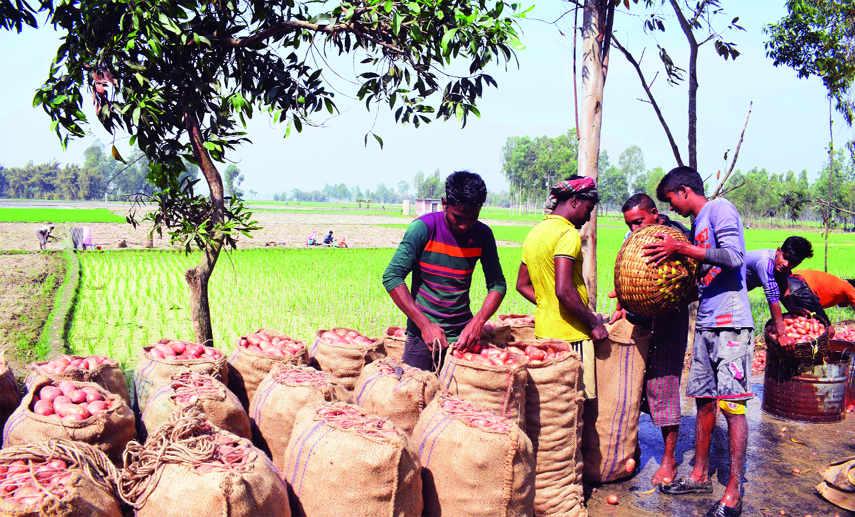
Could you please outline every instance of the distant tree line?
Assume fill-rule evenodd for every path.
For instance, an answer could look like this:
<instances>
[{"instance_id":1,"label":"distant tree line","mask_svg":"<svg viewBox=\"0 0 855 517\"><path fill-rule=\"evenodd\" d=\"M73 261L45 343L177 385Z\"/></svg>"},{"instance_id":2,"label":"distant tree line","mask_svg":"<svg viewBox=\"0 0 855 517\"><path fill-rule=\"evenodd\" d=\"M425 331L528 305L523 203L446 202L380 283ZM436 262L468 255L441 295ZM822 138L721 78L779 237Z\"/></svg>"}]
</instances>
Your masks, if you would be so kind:
<instances>
[{"instance_id":1,"label":"distant tree line","mask_svg":"<svg viewBox=\"0 0 855 517\"><path fill-rule=\"evenodd\" d=\"M365 203L369 206L373 203L401 203L404 199L417 198L439 198L445 195L444 178L440 176L441 171L437 170L427 176L420 171L414 176L411 190L411 184L404 180L399 181L396 188L388 187L383 183L378 184L373 191L369 189L362 190L358 184L350 188L344 183L334 185L326 184L322 190L305 191L300 189L294 189L289 192L276 193L273 197L275 201L318 202L356 202L360 204Z\"/></svg>"},{"instance_id":2,"label":"distant tree line","mask_svg":"<svg viewBox=\"0 0 855 517\"><path fill-rule=\"evenodd\" d=\"M825 165L814 182L810 183L806 169L798 173L791 171L778 174L756 167L746 172L735 170L722 189L723 195L734 203L748 222L755 224L784 219L794 223L801 220L819 221L822 216L822 203L829 202L838 209L832 210L832 225L846 229L855 226L855 216L846 212L855 212L855 164L842 150L836 153L834 181L832 185L832 199L828 199L829 164ZM574 128L565 134L554 137L509 137L501 152L502 172L511 187L507 202L497 193L488 198L488 203L497 206L510 206L517 211L538 212L542 209L550 184L577 172L578 145ZM656 200L656 187L667 171L662 167L646 168L642 149L632 144L620 154L617 164L611 164L607 150L600 150L598 169L601 213L618 210L627 198L636 193L646 193ZM719 180L717 172L701 170L707 186L707 194L711 195Z\"/></svg>"},{"instance_id":3,"label":"distant tree line","mask_svg":"<svg viewBox=\"0 0 855 517\"><path fill-rule=\"evenodd\" d=\"M146 178L150 163L138 149L134 150L124 163L114 158L100 141L96 141L84 151L84 161L82 166L74 163L62 165L55 160L41 164L35 164L31 161L23 167L6 167L0 164L0 198L38 199L87 200L117 199L136 194L152 194L153 188ZM198 167L189 163L184 163L187 170L181 177L198 178Z\"/></svg>"}]
</instances>

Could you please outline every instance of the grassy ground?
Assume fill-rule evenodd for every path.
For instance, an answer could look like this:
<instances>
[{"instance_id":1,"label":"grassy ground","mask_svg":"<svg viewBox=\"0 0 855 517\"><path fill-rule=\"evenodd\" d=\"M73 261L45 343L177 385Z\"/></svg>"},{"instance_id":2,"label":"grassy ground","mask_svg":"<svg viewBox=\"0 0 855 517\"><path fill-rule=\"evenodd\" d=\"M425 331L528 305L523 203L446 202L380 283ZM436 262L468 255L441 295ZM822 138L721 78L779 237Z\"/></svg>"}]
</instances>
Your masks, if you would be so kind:
<instances>
[{"instance_id":1,"label":"grassy ground","mask_svg":"<svg viewBox=\"0 0 855 517\"><path fill-rule=\"evenodd\" d=\"M49 221L55 223L93 223L100 222L119 223L126 222L124 218L116 215L103 208L88 209L40 208L0 208L0 222L44 222Z\"/></svg>"}]
</instances>

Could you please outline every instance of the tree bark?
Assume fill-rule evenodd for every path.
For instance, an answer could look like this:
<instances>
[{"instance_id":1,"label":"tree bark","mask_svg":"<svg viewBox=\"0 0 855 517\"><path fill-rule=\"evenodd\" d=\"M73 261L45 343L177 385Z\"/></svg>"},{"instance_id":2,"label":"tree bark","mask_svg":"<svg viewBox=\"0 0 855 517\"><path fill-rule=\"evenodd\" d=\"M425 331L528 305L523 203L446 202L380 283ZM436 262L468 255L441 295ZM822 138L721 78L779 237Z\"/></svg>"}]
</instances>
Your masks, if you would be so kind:
<instances>
[{"instance_id":1,"label":"tree bark","mask_svg":"<svg viewBox=\"0 0 855 517\"><path fill-rule=\"evenodd\" d=\"M689 43L690 48L689 67L689 87L688 94L689 98L688 111L688 152L689 166L697 171L697 92L699 84L697 78L697 62L699 46L693 32L691 23L686 18L683 13L677 0L670 0L670 3L675 12L681 27ZM693 19L697 19L700 13L705 7L706 2L701 2Z\"/></svg>"},{"instance_id":2,"label":"tree bark","mask_svg":"<svg viewBox=\"0 0 855 517\"><path fill-rule=\"evenodd\" d=\"M580 175L590 177L597 182L598 176L598 161L602 120L602 108L604 85L607 73L608 61L608 54L603 54L603 44L607 5L612 3L607 0L586 0L584 8L582 34L583 44L582 81L582 105L579 132L579 154L578 163ZM595 312L597 305L597 269L596 256L597 242L596 238L597 220L597 210L591 213L591 219L586 228L587 244L583 252L583 275L588 292L588 307Z\"/></svg>"},{"instance_id":3,"label":"tree bark","mask_svg":"<svg viewBox=\"0 0 855 517\"><path fill-rule=\"evenodd\" d=\"M216 231L212 239L203 251L202 258L197 266L186 271L185 277L190 293L191 321L196 342L208 346L213 346L213 334L208 297L208 284L224 242L224 236L221 231ZM224 191L222 179L208 152L203 146L204 140L202 136L199 122L188 94L183 100L183 118L189 137L194 156L209 187L212 206L211 220L214 225L224 222Z\"/></svg>"},{"instance_id":4,"label":"tree bark","mask_svg":"<svg viewBox=\"0 0 855 517\"><path fill-rule=\"evenodd\" d=\"M826 208L826 219L824 259L824 272L828 272L828 239L829 235L832 210L831 205L834 201L832 195L832 185L834 169L833 138L832 98L829 94L829 132L830 136L829 153L829 166L828 189L828 204Z\"/></svg>"}]
</instances>

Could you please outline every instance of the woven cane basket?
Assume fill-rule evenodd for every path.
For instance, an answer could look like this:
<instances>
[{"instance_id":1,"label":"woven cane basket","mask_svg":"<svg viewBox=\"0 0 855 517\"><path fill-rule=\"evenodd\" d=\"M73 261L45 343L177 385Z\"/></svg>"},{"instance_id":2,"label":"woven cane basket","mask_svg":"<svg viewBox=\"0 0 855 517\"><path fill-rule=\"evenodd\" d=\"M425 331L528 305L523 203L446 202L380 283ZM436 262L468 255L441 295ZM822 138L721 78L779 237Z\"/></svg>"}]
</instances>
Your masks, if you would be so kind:
<instances>
[{"instance_id":1,"label":"woven cane basket","mask_svg":"<svg viewBox=\"0 0 855 517\"><path fill-rule=\"evenodd\" d=\"M682 233L669 227L660 225L652 225L636 230L624 242L617 256L614 279L615 288L618 300L623 308L634 314L647 317L654 317L669 313L681 306L694 285L697 262L693 259L680 255L674 255L659 265L647 263L647 259L643 254L645 245L661 241L657 234L665 234L679 241L689 242Z\"/></svg>"},{"instance_id":2,"label":"woven cane basket","mask_svg":"<svg viewBox=\"0 0 855 517\"><path fill-rule=\"evenodd\" d=\"M764 341L769 353L781 359L804 362L811 362L814 364L821 364L832 354L829 347L828 328L817 338L807 341L799 341L795 343L794 350L789 350L780 345L777 339L770 334L769 330L774 328L774 320L769 318L764 328ZM796 317L797 314L784 313L783 317Z\"/></svg>"}]
</instances>

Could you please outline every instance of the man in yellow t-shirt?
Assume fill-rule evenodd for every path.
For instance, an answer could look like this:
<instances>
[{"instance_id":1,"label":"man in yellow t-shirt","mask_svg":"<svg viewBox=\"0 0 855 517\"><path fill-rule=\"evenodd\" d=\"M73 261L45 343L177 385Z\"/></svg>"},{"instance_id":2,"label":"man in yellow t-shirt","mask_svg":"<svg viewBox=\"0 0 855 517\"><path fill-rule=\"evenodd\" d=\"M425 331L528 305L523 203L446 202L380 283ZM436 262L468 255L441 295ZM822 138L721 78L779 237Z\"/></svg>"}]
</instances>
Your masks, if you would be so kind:
<instances>
[{"instance_id":1,"label":"man in yellow t-shirt","mask_svg":"<svg viewBox=\"0 0 855 517\"><path fill-rule=\"evenodd\" d=\"M528 300L536 304L535 317L535 334L537 338L551 338L565 340L582 355L583 376L586 398L591 399L596 398L595 352L592 339L598 341L606 338L608 333L599 317L587 308L588 295L582 274L581 240L578 230L588 220L599 199L596 185L593 179L575 175L552 186L547 208L551 213L529 233L523 244L523 255L517 281L517 290Z\"/></svg>"}]
</instances>

